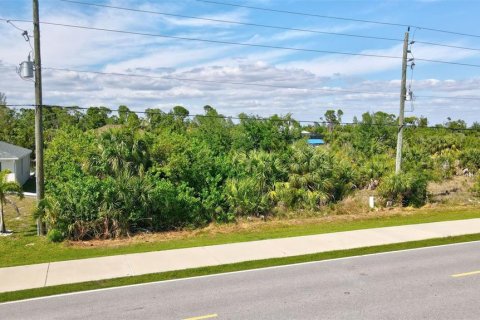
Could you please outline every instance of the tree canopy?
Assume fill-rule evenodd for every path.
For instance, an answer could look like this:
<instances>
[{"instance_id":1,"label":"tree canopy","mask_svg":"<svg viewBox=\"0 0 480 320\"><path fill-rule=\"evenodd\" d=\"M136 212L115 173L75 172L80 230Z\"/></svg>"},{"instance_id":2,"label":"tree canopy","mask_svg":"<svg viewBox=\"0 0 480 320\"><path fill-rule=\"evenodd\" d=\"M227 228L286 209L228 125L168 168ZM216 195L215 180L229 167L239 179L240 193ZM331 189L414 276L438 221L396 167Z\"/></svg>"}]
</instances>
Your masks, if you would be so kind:
<instances>
[{"instance_id":1,"label":"tree canopy","mask_svg":"<svg viewBox=\"0 0 480 320\"><path fill-rule=\"evenodd\" d=\"M102 106L87 109L51 107L45 109L46 151L45 156L47 204L45 218L49 226L64 237L76 239L117 237L144 230L157 231L199 226L212 222L225 222L249 215L273 215L284 210L302 210L319 211L361 189L372 186L372 180L380 184L379 192L384 199L402 205L421 206L426 200L426 184L430 181L441 181L466 170L474 174L480 169L480 130L465 130L466 124L458 119L434 128L428 127L428 118L406 118L403 175L393 175L397 128L397 119L394 115L382 112L364 114L352 124L342 124L342 110L327 110L324 121L302 125L290 115L263 117L241 113L236 121L224 116L211 106L205 106L203 115L191 115L186 107L176 106L169 111L147 109L145 115L138 115L126 106L120 106L117 113ZM33 148L33 111L29 109L14 110L0 106L0 139L29 148ZM319 147L309 145L303 130L324 139L327 145Z\"/></svg>"}]
</instances>

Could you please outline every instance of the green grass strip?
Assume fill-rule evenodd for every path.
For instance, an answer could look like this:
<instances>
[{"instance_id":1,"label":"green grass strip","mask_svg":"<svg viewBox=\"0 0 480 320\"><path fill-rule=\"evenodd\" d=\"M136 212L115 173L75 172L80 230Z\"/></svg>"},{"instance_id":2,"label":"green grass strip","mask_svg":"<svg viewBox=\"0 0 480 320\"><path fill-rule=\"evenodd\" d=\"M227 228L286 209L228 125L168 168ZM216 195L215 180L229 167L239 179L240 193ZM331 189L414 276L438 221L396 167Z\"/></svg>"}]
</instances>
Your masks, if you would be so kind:
<instances>
[{"instance_id":1,"label":"green grass strip","mask_svg":"<svg viewBox=\"0 0 480 320\"><path fill-rule=\"evenodd\" d=\"M116 247L73 247L63 243L50 243L43 237L17 235L0 239L0 267L7 267L70 260L135 253L205 246L261 240L320 234L365 229L457 220L480 218L480 208L459 208L450 210L440 209L434 209L422 210L405 215L401 214L389 216L383 216L369 215L357 220L324 221L308 223L301 223L297 225L271 225L267 222L263 225L259 225L257 229L247 230L239 230L226 233L211 234L202 232L194 236L181 239L173 239L166 241L157 241L127 244Z\"/></svg>"},{"instance_id":2,"label":"green grass strip","mask_svg":"<svg viewBox=\"0 0 480 320\"><path fill-rule=\"evenodd\" d=\"M60 294L123 286L129 285L185 278L216 274L269 267L324 260L386 252L458 243L476 241L480 240L480 234L469 235L425 240L369 247L312 254L297 256L251 261L215 266L190 269L143 275L71 284L24 290L4 293L0 293L0 302L6 302Z\"/></svg>"}]
</instances>

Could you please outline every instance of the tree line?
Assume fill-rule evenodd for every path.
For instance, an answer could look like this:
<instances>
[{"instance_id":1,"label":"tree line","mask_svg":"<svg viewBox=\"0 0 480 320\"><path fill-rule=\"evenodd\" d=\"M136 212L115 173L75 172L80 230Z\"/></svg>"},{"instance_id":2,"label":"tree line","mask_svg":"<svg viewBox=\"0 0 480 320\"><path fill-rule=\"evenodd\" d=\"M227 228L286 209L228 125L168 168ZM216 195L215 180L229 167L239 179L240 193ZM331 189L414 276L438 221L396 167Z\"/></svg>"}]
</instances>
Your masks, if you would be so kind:
<instances>
[{"instance_id":1,"label":"tree line","mask_svg":"<svg viewBox=\"0 0 480 320\"><path fill-rule=\"evenodd\" d=\"M342 125L342 110L328 110L321 122L306 125L298 122L291 115L262 118L241 113L235 121L221 115L211 106L204 106L204 114L191 117L187 108L177 106L167 112L157 109L147 109L144 116L139 116L123 105L115 112L103 107L90 108L86 111L74 108L45 107L45 139L46 201L41 204L52 237L78 239L119 237L140 231L160 231L202 226L211 222L230 222L244 216L266 216L286 212L319 211L338 202L358 190L375 187L384 201L404 206L421 206L427 200L427 182L445 180L460 172L476 173L480 167L480 130L454 130L467 128L465 122L450 120L442 126L429 127L427 118L408 118L409 127L405 131L404 165L402 175L393 175L397 127L397 117L383 112L365 113L351 125ZM0 139L33 149L33 112L27 109L16 111L4 106L0 108ZM313 147L306 142L305 131L325 139L326 146Z\"/></svg>"}]
</instances>

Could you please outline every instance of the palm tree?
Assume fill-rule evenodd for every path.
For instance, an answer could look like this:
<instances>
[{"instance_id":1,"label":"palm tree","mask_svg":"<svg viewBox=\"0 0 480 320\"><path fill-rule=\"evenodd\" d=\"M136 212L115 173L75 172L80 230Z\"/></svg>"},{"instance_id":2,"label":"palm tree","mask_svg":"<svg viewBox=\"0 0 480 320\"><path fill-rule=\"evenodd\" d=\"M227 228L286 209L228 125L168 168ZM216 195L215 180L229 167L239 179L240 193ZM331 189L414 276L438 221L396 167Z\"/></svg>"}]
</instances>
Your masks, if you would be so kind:
<instances>
[{"instance_id":1,"label":"palm tree","mask_svg":"<svg viewBox=\"0 0 480 320\"><path fill-rule=\"evenodd\" d=\"M0 171L0 233L6 233L5 223L4 222L4 208L7 203L13 204L6 196L9 194L15 195L23 199L23 193L21 187L18 183L14 182L7 182L7 176L10 172L7 170L3 170L5 171Z\"/></svg>"},{"instance_id":2,"label":"palm tree","mask_svg":"<svg viewBox=\"0 0 480 320\"><path fill-rule=\"evenodd\" d=\"M98 154L91 157L84 165L87 171L90 171L100 176L112 175L116 176L127 170L134 172L145 172L148 166L148 147L146 142L141 138L135 137L132 133L125 131L117 131L112 130L102 133L99 139L98 150Z\"/></svg>"}]
</instances>

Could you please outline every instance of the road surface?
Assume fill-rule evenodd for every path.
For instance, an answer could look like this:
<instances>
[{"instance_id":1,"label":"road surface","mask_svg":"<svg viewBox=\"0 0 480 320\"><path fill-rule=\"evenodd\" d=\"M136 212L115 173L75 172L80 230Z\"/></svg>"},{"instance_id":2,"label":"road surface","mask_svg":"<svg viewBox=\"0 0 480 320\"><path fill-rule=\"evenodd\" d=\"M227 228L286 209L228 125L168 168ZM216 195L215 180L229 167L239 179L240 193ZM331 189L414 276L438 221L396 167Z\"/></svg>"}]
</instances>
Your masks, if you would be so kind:
<instances>
[{"instance_id":1,"label":"road surface","mask_svg":"<svg viewBox=\"0 0 480 320\"><path fill-rule=\"evenodd\" d=\"M0 304L0 319L116 319L327 319L480 319L480 242L462 244L350 258L197 278L94 291L4 304Z\"/></svg>"}]
</instances>

